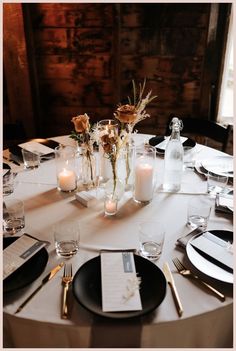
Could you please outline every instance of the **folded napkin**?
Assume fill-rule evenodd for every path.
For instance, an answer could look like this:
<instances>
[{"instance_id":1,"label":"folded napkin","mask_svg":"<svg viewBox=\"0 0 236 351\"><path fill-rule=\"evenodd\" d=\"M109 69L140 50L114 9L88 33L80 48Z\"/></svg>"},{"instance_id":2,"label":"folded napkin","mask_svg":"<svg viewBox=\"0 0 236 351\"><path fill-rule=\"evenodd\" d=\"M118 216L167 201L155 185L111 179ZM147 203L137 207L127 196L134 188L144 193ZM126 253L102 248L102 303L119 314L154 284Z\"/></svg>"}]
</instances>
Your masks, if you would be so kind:
<instances>
[{"instance_id":1,"label":"folded napkin","mask_svg":"<svg viewBox=\"0 0 236 351\"><path fill-rule=\"evenodd\" d=\"M40 155L45 156L45 159L54 156L54 149L60 144L56 142L57 141L46 139L34 139L27 142L9 147L9 150L12 156L15 157L20 160L23 161L21 150L23 148L29 151L34 152L38 152Z\"/></svg>"},{"instance_id":2,"label":"folded napkin","mask_svg":"<svg viewBox=\"0 0 236 351\"><path fill-rule=\"evenodd\" d=\"M204 255L204 257L223 268L229 271L233 272L233 246L231 242L228 242L211 233L207 231L202 234L203 235L198 236L191 241L191 245L199 252Z\"/></svg>"},{"instance_id":3,"label":"folded napkin","mask_svg":"<svg viewBox=\"0 0 236 351\"><path fill-rule=\"evenodd\" d=\"M176 245L181 246L181 247L186 248L186 246L189 240L198 234L202 234L200 233L204 232L204 229L200 227L198 227L196 228L186 235L183 236L177 239L176 244Z\"/></svg>"},{"instance_id":4,"label":"folded napkin","mask_svg":"<svg viewBox=\"0 0 236 351\"><path fill-rule=\"evenodd\" d=\"M225 194L218 194L216 195L215 206L215 210L221 212L228 213L232 214L233 212L233 195Z\"/></svg>"}]
</instances>

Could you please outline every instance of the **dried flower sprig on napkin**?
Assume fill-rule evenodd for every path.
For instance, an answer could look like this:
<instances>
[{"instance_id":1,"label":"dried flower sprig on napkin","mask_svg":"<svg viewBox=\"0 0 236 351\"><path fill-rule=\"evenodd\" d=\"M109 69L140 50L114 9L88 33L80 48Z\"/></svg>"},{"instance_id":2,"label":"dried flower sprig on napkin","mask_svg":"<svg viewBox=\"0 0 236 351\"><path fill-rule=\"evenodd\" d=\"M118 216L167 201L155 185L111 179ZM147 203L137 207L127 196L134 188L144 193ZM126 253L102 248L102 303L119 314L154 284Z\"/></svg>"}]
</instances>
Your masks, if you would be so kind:
<instances>
[{"instance_id":1,"label":"dried flower sprig on napkin","mask_svg":"<svg viewBox=\"0 0 236 351\"><path fill-rule=\"evenodd\" d=\"M127 280L126 290L124 294L123 293L123 297L125 301L129 300L133 295L134 297L135 292L140 289L141 279L140 277L136 276Z\"/></svg>"}]
</instances>

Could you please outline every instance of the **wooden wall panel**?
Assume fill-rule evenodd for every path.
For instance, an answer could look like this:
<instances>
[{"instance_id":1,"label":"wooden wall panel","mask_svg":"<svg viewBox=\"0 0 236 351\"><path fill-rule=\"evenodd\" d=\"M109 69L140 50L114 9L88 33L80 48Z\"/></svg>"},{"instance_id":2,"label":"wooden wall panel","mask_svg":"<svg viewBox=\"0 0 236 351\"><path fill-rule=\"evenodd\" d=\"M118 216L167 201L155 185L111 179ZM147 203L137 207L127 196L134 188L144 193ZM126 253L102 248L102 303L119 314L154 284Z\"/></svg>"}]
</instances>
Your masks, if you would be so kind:
<instances>
[{"instance_id":1,"label":"wooden wall panel","mask_svg":"<svg viewBox=\"0 0 236 351\"><path fill-rule=\"evenodd\" d=\"M104 106L110 105L110 102L113 98L113 88L109 81L98 81L78 80L70 80L58 79L55 84L55 80L50 80L42 81L41 85L41 89L43 100L45 104L45 107L49 105L64 106L79 106L83 107Z\"/></svg>"},{"instance_id":2,"label":"wooden wall panel","mask_svg":"<svg viewBox=\"0 0 236 351\"><path fill-rule=\"evenodd\" d=\"M127 96L132 94L132 79L139 83L147 78L147 91L151 90L159 97L152 102L148 108L152 117L142 122L137 126L140 132L163 133L170 114L174 113L180 117L190 116L194 117L209 118L209 99L211 71L210 55L214 53L211 38L215 38L218 14L221 6L208 3L68 3L23 3L23 7L29 15L30 21L26 23L26 30L31 33L31 50L28 55L35 62L38 91L38 104L41 111L40 124L45 135L67 133L71 131L70 118L76 114L87 112L94 122L104 118L112 118L114 110L119 102L126 102ZM10 4L13 9L18 4Z\"/></svg>"},{"instance_id":3,"label":"wooden wall panel","mask_svg":"<svg viewBox=\"0 0 236 351\"><path fill-rule=\"evenodd\" d=\"M108 79L112 74L112 68L111 55L106 55L99 54L95 55L72 55L68 56L62 55L49 55L37 56L36 58L38 65L38 72L41 78L46 79L58 79L60 76L60 79L76 79L85 78L94 79L92 78L101 79Z\"/></svg>"},{"instance_id":4,"label":"wooden wall panel","mask_svg":"<svg viewBox=\"0 0 236 351\"><path fill-rule=\"evenodd\" d=\"M54 27L56 28L61 27L69 28L78 27L84 28L86 27L90 28L95 27L101 28L112 27L113 25L113 6L110 4L89 4L75 3L71 4L61 3L51 3L47 4L43 3L37 3L35 4L30 4L33 22L35 28Z\"/></svg>"}]
</instances>

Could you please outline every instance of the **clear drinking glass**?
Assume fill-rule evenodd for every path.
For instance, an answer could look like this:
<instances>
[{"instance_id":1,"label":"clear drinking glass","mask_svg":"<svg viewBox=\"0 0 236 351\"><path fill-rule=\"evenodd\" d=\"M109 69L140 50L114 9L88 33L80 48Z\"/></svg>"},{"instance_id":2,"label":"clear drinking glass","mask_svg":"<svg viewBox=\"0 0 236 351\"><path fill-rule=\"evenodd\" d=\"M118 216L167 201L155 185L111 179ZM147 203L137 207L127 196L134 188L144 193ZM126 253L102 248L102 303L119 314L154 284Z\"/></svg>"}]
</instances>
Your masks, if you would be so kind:
<instances>
[{"instance_id":1,"label":"clear drinking glass","mask_svg":"<svg viewBox=\"0 0 236 351\"><path fill-rule=\"evenodd\" d=\"M3 196L6 196L12 194L14 191L14 185L15 173L14 175L11 171L7 173L3 176Z\"/></svg>"},{"instance_id":2,"label":"clear drinking glass","mask_svg":"<svg viewBox=\"0 0 236 351\"><path fill-rule=\"evenodd\" d=\"M187 225L192 228L197 228L195 227L200 226L205 229L207 228L208 221L210 214L212 206L212 201L208 198L209 197L196 195L196 197L191 198L188 204L187 217Z\"/></svg>"},{"instance_id":3,"label":"clear drinking glass","mask_svg":"<svg viewBox=\"0 0 236 351\"><path fill-rule=\"evenodd\" d=\"M208 172L207 181L207 190L210 195L215 195L221 193L223 193L227 184L228 180L228 176L218 175L211 172Z\"/></svg>"},{"instance_id":4,"label":"clear drinking glass","mask_svg":"<svg viewBox=\"0 0 236 351\"><path fill-rule=\"evenodd\" d=\"M40 154L35 151L36 152L32 152L22 148L21 150L23 158L24 166L24 168L29 169L34 169L39 167L40 165Z\"/></svg>"},{"instance_id":5,"label":"clear drinking glass","mask_svg":"<svg viewBox=\"0 0 236 351\"><path fill-rule=\"evenodd\" d=\"M150 260L154 261L159 259L161 255L165 237L165 228L163 224L161 222L157 221L149 220L151 221L145 221L139 224L139 237L140 247L139 251L140 255Z\"/></svg>"},{"instance_id":6,"label":"clear drinking glass","mask_svg":"<svg viewBox=\"0 0 236 351\"><path fill-rule=\"evenodd\" d=\"M12 198L5 198L3 204L3 229L5 233L11 234L13 235L22 230L25 226L25 225L24 202L18 199Z\"/></svg>"},{"instance_id":7,"label":"clear drinking glass","mask_svg":"<svg viewBox=\"0 0 236 351\"><path fill-rule=\"evenodd\" d=\"M72 257L73 256L78 252L79 248L80 239L80 235L79 222L75 221L64 220L57 223L53 226L53 230L55 243L55 247L57 255L61 257L68 258Z\"/></svg>"}]
</instances>

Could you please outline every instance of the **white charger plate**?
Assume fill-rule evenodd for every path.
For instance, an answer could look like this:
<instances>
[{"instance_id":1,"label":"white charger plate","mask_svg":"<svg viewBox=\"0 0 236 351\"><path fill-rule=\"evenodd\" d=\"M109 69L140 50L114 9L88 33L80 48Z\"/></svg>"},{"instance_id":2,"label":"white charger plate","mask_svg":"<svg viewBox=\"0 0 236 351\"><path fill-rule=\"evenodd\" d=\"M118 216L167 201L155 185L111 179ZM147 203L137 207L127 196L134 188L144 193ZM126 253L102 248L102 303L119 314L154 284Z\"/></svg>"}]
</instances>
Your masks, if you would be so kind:
<instances>
[{"instance_id":1,"label":"white charger plate","mask_svg":"<svg viewBox=\"0 0 236 351\"><path fill-rule=\"evenodd\" d=\"M188 241L186 248L186 252L188 257L191 262L198 270L207 275L220 281L233 284L233 273L231 273L204 258L201 254L197 252L191 244L191 241L198 236L200 235L198 234L194 236ZM227 235L232 237L232 232L230 231L211 230L210 232L213 234L217 232L217 233L221 232L226 234Z\"/></svg>"},{"instance_id":2,"label":"white charger plate","mask_svg":"<svg viewBox=\"0 0 236 351\"><path fill-rule=\"evenodd\" d=\"M201 162L202 166L209 172L215 173L215 174L229 177L233 177L233 157L231 156L217 156L215 157L210 159L206 159Z\"/></svg>"}]
</instances>

